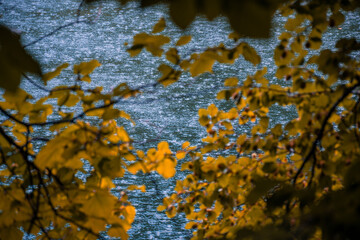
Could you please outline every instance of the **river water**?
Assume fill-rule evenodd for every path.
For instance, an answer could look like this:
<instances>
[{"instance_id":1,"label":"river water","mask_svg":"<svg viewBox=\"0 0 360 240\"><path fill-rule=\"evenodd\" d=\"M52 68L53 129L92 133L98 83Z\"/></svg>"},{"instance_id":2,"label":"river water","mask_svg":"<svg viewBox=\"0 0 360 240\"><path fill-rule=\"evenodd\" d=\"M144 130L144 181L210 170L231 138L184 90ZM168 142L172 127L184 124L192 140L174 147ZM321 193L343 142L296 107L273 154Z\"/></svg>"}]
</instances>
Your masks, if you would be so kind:
<instances>
[{"instance_id":1,"label":"river water","mask_svg":"<svg viewBox=\"0 0 360 240\"><path fill-rule=\"evenodd\" d=\"M71 65L94 59L99 60L102 66L96 69L92 75L92 84L103 86L105 91L110 90L123 81L134 87L155 82L160 75L156 67L164 61L143 51L139 56L132 59L126 51L125 43L131 44L133 35L142 32L151 32L153 26L161 16L169 19L161 5L143 10L139 9L136 2L121 6L113 1L105 1L100 4L85 6L81 12L81 19L95 20L94 24L79 24L63 29L27 48L41 64L45 73L66 61ZM204 74L193 79L190 75L184 75L179 82L166 88L160 87L147 91L139 97L126 101L116 107L128 112L137 124L134 126L124 123L128 131L134 139L136 148L145 149L156 146L159 141L168 141L172 150L176 150L185 141L189 141L193 144L199 144L206 133L198 123L197 109L207 107L210 103L215 103L224 108L232 107L232 103L215 101L216 93L222 88L224 78L236 76L243 80L247 74L254 72L255 68L241 58L233 65L214 65L213 74ZM156 207L160 204L163 197L169 195L177 179L181 179L185 175L178 172L174 178L166 180L154 173L146 176L139 174L135 176L129 175L116 181L115 194L132 184L140 185L145 184L147 188L147 193L135 192L130 193L130 200L136 208L136 219L130 232L130 239L190 239L192 233L184 229L186 221L183 215L169 220L165 214L156 211ZM22 33L22 40L25 45L41 37L62 25L74 21L80 0L44 0L2 0L0 7L0 22ZM187 55L194 51L200 51L209 46L215 46L222 42L231 46L231 42L227 37L231 30L225 19L219 18L211 22L198 18L187 30L181 30L168 21L164 34L171 36L175 41L182 35L192 34L193 38L192 42L181 50L182 54ZM283 18L275 17L273 24L273 35L270 39L262 40L245 39L256 48L262 59L262 63L257 69L267 66L269 71L268 77L274 84L283 81L275 79L272 57L272 52L277 43L276 38L282 31ZM335 29L325 35L325 45L330 46L340 35L344 37L352 36L359 39L360 34L359 23L359 12L347 16L351 20L340 29ZM296 116L294 109L277 107L271 110L272 123L282 123L290 117ZM71 68L63 70L62 76L53 81L53 84L72 84L74 79ZM24 80L21 86L36 96L42 96L43 92ZM248 129L237 129L242 132Z\"/></svg>"}]
</instances>

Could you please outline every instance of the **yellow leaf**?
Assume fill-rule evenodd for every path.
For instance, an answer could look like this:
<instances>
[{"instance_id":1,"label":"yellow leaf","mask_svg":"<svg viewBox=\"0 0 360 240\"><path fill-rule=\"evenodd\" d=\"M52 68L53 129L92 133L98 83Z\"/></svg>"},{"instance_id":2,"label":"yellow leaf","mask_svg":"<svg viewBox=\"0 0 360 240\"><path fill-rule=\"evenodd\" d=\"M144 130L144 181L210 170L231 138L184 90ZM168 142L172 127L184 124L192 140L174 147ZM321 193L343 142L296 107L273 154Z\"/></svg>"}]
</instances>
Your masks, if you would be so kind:
<instances>
[{"instance_id":1,"label":"yellow leaf","mask_svg":"<svg viewBox=\"0 0 360 240\"><path fill-rule=\"evenodd\" d=\"M190 144L191 143L187 141L183 143L182 146L183 149L187 148Z\"/></svg>"},{"instance_id":2,"label":"yellow leaf","mask_svg":"<svg viewBox=\"0 0 360 240\"><path fill-rule=\"evenodd\" d=\"M102 119L105 121L114 119L119 117L120 113L121 112L117 109L111 109L107 108L102 115Z\"/></svg>"},{"instance_id":3,"label":"yellow leaf","mask_svg":"<svg viewBox=\"0 0 360 240\"><path fill-rule=\"evenodd\" d=\"M125 229L121 226L113 226L108 230L107 234L111 237L116 237L121 239L122 240L126 240L128 239L128 235Z\"/></svg>"},{"instance_id":4,"label":"yellow leaf","mask_svg":"<svg viewBox=\"0 0 360 240\"><path fill-rule=\"evenodd\" d=\"M185 36L181 36L178 41L177 40L176 46L181 46L186 44L190 42L192 37L189 35Z\"/></svg>"},{"instance_id":5,"label":"yellow leaf","mask_svg":"<svg viewBox=\"0 0 360 240\"><path fill-rule=\"evenodd\" d=\"M116 187L112 181L109 177L103 177L105 178L101 178L101 182L100 187L103 188L111 189Z\"/></svg>"},{"instance_id":6,"label":"yellow leaf","mask_svg":"<svg viewBox=\"0 0 360 240\"><path fill-rule=\"evenodd\" d=\"M184 70L188 70L191 65L191 64L188 60L184 60L180 63L180 67Z\"/></svg>"},{"instance_id":7,"label":"yellow leaf","mask_svg":"<svg viewBox=\"0 0 360 240\"><path fill-rule=\"evenodd\" d=\"M182 151L180 151L176 153L176 158L180 160L181 159L185 158L186 154L186 152Z\"/></svg>"},{"instance_id":8,"label":"yellow leaf","mask_svg":"<svg viewBox=\"0 0 360 240\"><path fill-rule=\"evenodd\" d=\"M159 143L158 146L158 152L160 152L166 154L170 154L172 153L170 149L169 148L168 142L164 141L163 141Z\"/></svg>"},{"instance_id":9,"label":"yellow leaf","mask_svg":"<svg viewBox=\"0 0 360 240\"><path fill-rule=\"evenodd\" d=\"M179 54L178 56L178 52L176 48L170 48L166 53L166 59L169 61L174 64L178 64L180 59Z\"/></svg>"},{"instance_id":10,"label":"yellow leaf","mask_svg":"<svg viewBox=\"0 0 360 240\"><path fill-rule=\"evenodd\" d=\"M3 169L5 170L0 170L0 176L7 176L11 175L11 172L7 169Z\"/></svg>"},{"instance_id":11,"label":"yellow leaf","mask_svg":"<svg viewBox=\"0 0 360 240\"><path fill-rule=\"evenodd\" d=\"M68 139L60 137L56 137L47 143L41 150L36 157L35 162L35 163L40 169L44 169L48 167L51 168L55 167L60 163L64 162L64 160L62 157L62 153L64 152L64 148L67 144L68 143Z\"/></svg>"},{"instance_id":12,"label":"yellow leaf","mask_svg":"<svg viewBox=\"0 0 360 240\"><path fill-rule=\"evenodd\" d=\"M166 179L174 176L176 171L175 169L176 163L176 161L168 158L165 158L164 160L159 163L156 170L157 170L157 172L165 178L167 178Z\"/></svg>"},{"instance_id":13,"label":"yellow leaf","mask_svg":"<svg viewBox=\"0 0 360 240\"><path fill-rule=\"evenodd\" d=\"M147 171L144 167L140 162L134 162L136 163L129 165L131 166L128 166L127 170L131 173L135 175L135 174L141 170L142 171L144 172L142 173L147 173Z\"/></svg>"},{"instance_id":14,"label":"yellow leaf","mask_svg":"<svg viewBox=\"0 0 360 240\"><path fill-rule=\"evenodd\" d=\"M130 205L128 205L128 207L127 205L125 209L125 213L124 215L126 219L127 222L131 224L134 220L136 213L136 211L135 207L134 207Z\"/></svg>"},{"instance_id":15,"label":"yellow leaf","mask_svg":"<svg viewBox=\"0 0 360 240\"><path fill-rule=\"evenodd\" d=\"M207 52L202 53L199 58L195 60L193 64L190 67L190 72L193 77L194 77L206 72L210 72L211 74L213 65L215 63L215 59L213 55Z\"/></svg>"},{"instance_id":16,"label":"yellow leaf","mask_svg":"<svg viewBox=\"0 0 360 240\"><path fill-rule=\"evenodd\" d=\"M252 63L254 66L260 63L261 62L261 58L260 57L257 53L255 49L246 43L242 43L242 53L245 59L246 60Z\"/></svg>"},{"instance_id":17,"label":"yellow leaf","mask_svg":"<svg viewBox=\"0 0 360 240\"><path fill-rule=\"evenodd\" d=\"M305 20L305 15L297 14L295 18L289 18L286 23L284 27L285 27L286 30L291 31L295 31L300 25L301 27L301 23Z\"/></svg>"},{"instance_id":18,"label":"yellow leaf","mask_svg":"<svg viewBox=\"0 0 360 240\"><path fill-rule=\"evenodd\" d=\"M64 68L66 68L70 65L67 63L65 63L57 67L55 71L44 74L42 78L44 82L45 86L47 82L48 81L58 76Z\"/></svg>"},{"instance_id":19,"label":"yellow leaf","mask_svg":"<svg viewBox=\"0 0 360 240\"><path fill-rule=\"evenodd\" d=\"M225 121L220 124L224 126L225 126L227 130L233 130L233 127L231 123L226 121Z\"/></svg>"},{"instance_id":20,"label":"yellow leaf","mask_svg":"<svg viewBox=\"0 0 360 240\"><path fill-rule=\"evenodd\" d=\"M117 129L117 134L122 142L129 142L130 140L130 139L126 131L122 125L121 127Z\"/></svg>"},{"instance_id":21,"label":"yellow leaf","mask_svg":"<svg viewBox=\"0 0 360 240\"><path fill-rule=\"evenodd\" d=\"M141 190L142 192L146 192L146 186L144 185L139 186L135 185L129 185L127 189L132 191L133 190Z\"/></svg>"},{"instance_id":22,"label":"yellow leaf","mask_svg":"<svg viewBox=\"0 0 360 240\"><path fill-rule=\"evenodd\" d=\"M287 43L288 39L292 37L292 34L288 32L282 32L280 36L277 38L281 41L286 41Z\"/></svg>"},{"instance_id":23,"label":"yellow leaf","mask_svg":"<svg viewBox=\"0 0 360 240\"><path fill-rule=\"evenodd\" d=\"M57 104L60 106L64 105L66 103L70 96L70 92L68 91L59 91L56 95L60 96L58 98Z\"/></svg>"},{"instance_id":24,"label":"yellow leaf","mask_svg":"<svg viewBox=\"0 0 360 240\"><path fill-rule=\"evenodd\" d=\"M134 57L138 55L142 50L144 46L143 44L136 44L138 45L133 45L131 48L127 49L127 52L131 55L129 56Z\"/></svg>"},{"instance_id":25,"label":"yellow leaf","mask_svg":"<svg viewBox=\"0 0 360 240\"><path fill-rule=\"evenodd\" d=\"M162 17L155 25L153 28L152 34L153 33L158 33L162 31L163 31L166 26L166 23L164 18Z\"/></svg>"},{"instance_id":26,"label":"yellow leaf","mask_svg":"<svg viewBox=\"0 0 360 240\"><path fill-rule=\"evenodd\" d=\"M102 117L103 114L105 110L103 109L96 109L86 112L86 115L89 116L93 116Z\"/></svg>"},{"instance_id":27,"label":"yellow leaf","mask_svg":"<svg viewBox=\"0 0 360 240\"><path fill-rule=\"evenodd\" d=\"M17 240L25 239L24 238L24 232L20 230L17 226L13 225L11 225L7 227L3 227L3 225L0 229L0 236L6 237L6 239ZM5 217L4 215L3 217ZM10 220L9 218L8 220Z\"/></svg>"},{"instance_id":28,"label":"yellow leaf","mask_svg":"<svg viewBox=\"0 0 360 240\"><path fill-rule=\"evenodd\" d=\"M70 123L58 123L60 124L55 124L50 126L49 129L51 131L59 130L68 126Z\"/></svg>"},{"instance_id":29,"label":"yellow leaf","mask_svg":"<svg viewBox=\"0 0 360 240\"><path fill-rule=\"evenodd\" d=\"M124 118L131 121L135 126L136 124L132 119L130 115L124 111L121 110L119 114L119 117Z\"/></svg>"},{"instance_id":30,"label":"yellow leaf","mask_svg":"<svg viewBox=\"0 0 360 240\"><path fill-rule=\"evenodd\" d=\"M85 75L85 76L81 78L81 82L82 81L90 83L91 81L91 79L89 75Z\"/></svg>"},{"instance_id":31,"label":"yellow leaf","mask_svg":"<svg viewBox=\"0 0 360 240\"><path fill-rule=\"evenodd\" d=\"M242 37L239 33L235 32L233 32L229 34L228 37L229 39L233 39L235 42L241 38Z\"/></svg>"},{"instance_id":32,"label":"yellow leaf","mask_svg":"<svg viewBox=\"0 0 360 240\"><path fill-rule=\"evenodd\" d=\"M158 70L162 72L162 75L160 79L158 79L158 83L159 82L165 86L165 87L177 81L179 78L181 74L181 71L176 71L169 66L164 64L161 64L158 69Z\"/></svg>"},{"instance_id":33,"label":"yellow leaf","mask_svg":"<svg viewBox=\"0 0 360 240\"><path fill-rule=\"evenodd\" d=\"M247 137L245 134L240 135L237 139L236 143L238 144L236 145L242 145L245 141Z\"/></svg>"},{"instance_id":34,"label":"yellow leaf","mask_svg":"<svg viewBox=\"0 0 360 240\"><path fill-rule=\"evenodd\" d=\"M140 33L136 35L135 34L134 39L133 45L130 49L126 50L133 56L139 54L144 47L155 56L161 56L163 52L163 49L161 49L161 46L165 44L170 42L170 38L165 36L159 35L150 35L146 33Z\"/></svg>"},{"instance_id":35,"label":"yellow leaf","mask_svg":"<svg viewBox=\"0 0 360 240\"><path fill-rule=\"evenodd\" d=\"M217 106L216 108L215 104L211 104L210 106L209 104L208 110L207 108L209 114L211 117L215 117L218 113L219 112Z\"/></svg>"},{"instance_id":36,"label":"yellow leaf","mask_svg":"<svg viewBox=\"0 0 360 240\"><path fill-rule=\"evenodd\" d=\"M69 94L67 99L65 103L63 104L68 107L72 107L76 105L79 101L80 99L77 95L71 94Z\"/></svg>"},{"instance_id":37,"label":"yellow leaf","mask_svg":"<svg viewBox=\"0 0 360 240\"><path fill-rule=\"evenodd\" d=\"M93 72L95 68L99 67L101 64L97 61L99 60L94 59L88 62L83 62L78 65L74 65L74 73L77 74L88 75Z\"/></svg>"},{"instance_id":38,"label":"yellow leaf","mask_svg":"<svg viewBox=\"0 0 360 240\"><path fill-rule=\"evenodd\" d=\"M198 223L194 222L189 222L185 225L185 229L193 229L197 227L198 225Z\"/></svg>"},{"instance_id":39,"label":"yellow leaf","mask_svg":"<svg viewBox=\"0 0 360 240\"><path fill-rule=\"evenodd\" d=\"M161 205L160 204L157 208L157 211L163 211L167 208L165 206Z\"/></svg>"},{"instance_id":40,"label":"yellow leaf","mask_svg":"<svg viewBox=\"0 0 360 240\"><path fill-rule=\"evenodd\" d=\"M238 78L234 77L226 79L224 85L229 87L233 87L237 86L238 82Z\"/></svg>"},{"instance_id":41,"label":"yellow leaf","mask_svg":"<svg viewBox=\"0 0 360 240\"><path fill-rule=\"evenodd\" d=\"M110 216L111 215L114 208L115 204L117 201L116 197L112 195L107 191L100 190L93 193L94 194L90 196L90 198L86 200L81 208L81 210L89 216L106 218Z\"/></svg>"},{"instance_id":42,"label":"yellow leaf","mask_svg":"<svg viewBox=\"0 0 360 240\"><path fill-rule=\"evenodd\" d=\"M136 152L139 158L144 158L145 155L143 151L139 150L136 151Z\"/></svg>"},{"instance_id":43,"label":"yellow leaf","mask_svg":"<svg viewBox=\"0 0 360 240\"><path fill-rule=\"evenodd\" d=\"M208 119L208 114L209 114L207 110L205 109L199 109L198 113L199 115L199 122L202 126L206 126L210 121L209 117Z\"/></svg>"}]
</instances>

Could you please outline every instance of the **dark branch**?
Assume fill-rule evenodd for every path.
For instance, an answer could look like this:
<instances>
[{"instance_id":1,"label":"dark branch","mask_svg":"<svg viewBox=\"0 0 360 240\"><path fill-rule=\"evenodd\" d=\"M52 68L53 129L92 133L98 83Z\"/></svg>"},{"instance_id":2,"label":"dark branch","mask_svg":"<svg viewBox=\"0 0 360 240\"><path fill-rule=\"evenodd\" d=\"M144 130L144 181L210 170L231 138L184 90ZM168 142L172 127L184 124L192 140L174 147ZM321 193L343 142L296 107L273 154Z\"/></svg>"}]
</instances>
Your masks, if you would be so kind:
<instances>
[{"instance_id":1,"label":"dark branch","mask_svg":"<svg viewBox=\"0 0 360 240\"><path fill-rule=\"evenodd\" d=\"M317 162L316 154L314 154L313 157L313 162L311 172L311 176L307 187L310 188L315 174L315 170Z\"/></svg>"},{"instance_id":2,"label":"dark branch","mask_svg":"<svg viewBox=\"0 0 360 240\"><path fill-rule=\"evenodd\" d=\"M29 77L24 73L22 75L24 76L26 80L27 80L32 84L41 90L48 92L51 92L51 90L46 88L43 86L37 83L32 79Z\"/></svg>"},{"instance_id":3,"label":"dark branch","mask_svg":"<svg viewBox=\"0 0 360 240\"><path fill-rule=\"evenodd\" d=\"M306 156L302 164L296 173L293 179L293 184L295 185L298 177L302 171L306 163L310 160L312 156L314 156L317 144L321 141L326 126L329 119L336 109L341 102L359 86L360 86L360 83L357 83L357 84L351 87L346 89L343 94L332 106L326 116L322 124L319 132L315 140L312 145L310 150Z\"/></svg>"},{"instance_id":4,"label":"dark branch","mask_svg":"<svg viewBox=\"0 0 360 240\"><path fill-rule=\"evenodd\" d=\"M67 27L73 26L73 25L81 23L89 23L89 21L85 20L80 20L82 21L77 20L72 22L71 22L58 27L51 32L46 34L43 36L25 45L24 44L24 48L26 48L37 43L46 38L53 35L58 32L58 31Z\"/></svg>"}]
</instances>

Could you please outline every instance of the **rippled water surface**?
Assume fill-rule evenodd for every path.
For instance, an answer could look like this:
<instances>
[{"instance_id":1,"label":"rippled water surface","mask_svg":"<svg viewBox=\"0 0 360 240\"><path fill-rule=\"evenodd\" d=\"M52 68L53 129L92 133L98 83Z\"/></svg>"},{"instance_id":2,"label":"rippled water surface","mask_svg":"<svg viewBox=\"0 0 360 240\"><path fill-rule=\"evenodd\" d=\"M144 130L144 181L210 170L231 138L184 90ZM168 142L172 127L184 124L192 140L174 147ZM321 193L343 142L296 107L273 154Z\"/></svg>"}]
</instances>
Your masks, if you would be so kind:
<instances>
[{"instance_id":1,"label":"rippled water surface","mask_svg":"<svg viewBox=\"0 0 360 240\"><path fill-rule=\"evenodd\" d=\"M125 42L131 43L134 35L140 32L151 32L153 24L162 16L168 19L164 12L164 5L140 10L135 2L122 6L111 1L85 6L81 13L81 19L96 20L93 24L78 24L64 29L27 48L40 62L45 72L52 70L66 61L71 65L97 58L102 64L92 75L93 85L103 86L105 91L110 90L121 82L125 82L134 87L154 82L160 75L156 67L163 61L144 52L132 59L127 52ZM194 78L184 74L179 83L166 88L160 87L147 91L139 97L122 102L117 107L130 113L137 126L125 125L135 141L135 147L143 149L156 146L157 142L165 140L169 142L172 149L177 149L185 140L195 144L200 143L205 133L197 121L197 110L215 102L214 98L221 87L225 78L235 76L243 79L256 68L240 58L234 65L214 65L214 75L207 74ZM132 192L130 198L137 211L136 219L130 232L130 239L190 239L191 233L183 228L186 223L184 216L169 219L162 213L156 212L156 207L160 204L163 197L170 194L176 180L182 178L184 174L178 173L173 179L165 180L156 174L130 176L117 180L117 193L131 184L146 184L147 193ZM2 0L0 7L0 22L22 33L22 40L25 45L52 31L62 25L74 21L80 0L26 0ZM222 17L211 22L198 18L189 28L183 31L169 23L164 33L175 39L184 34L193 34L193 41L180 51L184 56L196 51L204 50L208 46L215 46L222 42L231 46L231 41L227 39L231 29ZM282 82L273 78L274 70L269 67L272 63L272 52L276 44L276 38L282 30L280 26L284 19L277 17L274 21L273 37L266 40L246 40L256 48L263 60L259 68L269 66L268 78L275 83ZM347 17L352 21L340 29L335 29L325 35L325 46L340 36L353 36L359 38L359 14L355 13ZM281 122L296 115L292 107L284 108L277 107L272 110L272 122ZM62 77L56 79L53 84L70 84L75 80L70 68L63 71ZM40 96L45 93L23 80L22 87L35 95ZM225 108L232 107L231 103L222 102L216 103ZM247 129L237 129L242 132Z\"/></svg>"}]
</instances>

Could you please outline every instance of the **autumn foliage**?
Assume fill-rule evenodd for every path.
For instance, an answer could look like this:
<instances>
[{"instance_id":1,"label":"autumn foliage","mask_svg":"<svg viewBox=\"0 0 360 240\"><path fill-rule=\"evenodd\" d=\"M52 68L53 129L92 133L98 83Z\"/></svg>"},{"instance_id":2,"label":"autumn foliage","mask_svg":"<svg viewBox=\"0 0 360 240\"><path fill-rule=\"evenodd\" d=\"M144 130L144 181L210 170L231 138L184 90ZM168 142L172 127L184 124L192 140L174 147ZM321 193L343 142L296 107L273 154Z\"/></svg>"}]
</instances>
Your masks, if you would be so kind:
<instances>
[{"instance_id":1,"label":"autumn foliage","mask_svg":"<svg viewBox=\"0 0 360 240\"><path fill-rule=\"evenodd\" d=\"M358 56L360 44L355 38L340 38L327 49L322 46L322 34L341 25L346 19L346 12L356 10L359 6L358 1L242 1L252 12L269 14L269 22L275 11L287 17L283 32L279 37L273 56L276 70L275 76L280 84L270 82L266 67L260 69L261 57L253 46L242 40L242 34L258 37L268 36L268 28L261 32L245 31L232 11L224 5L216 12L213 4L228 3L238 7L233 1L175 1L170 2L170 14L178 25L186 27L197 13L203 13L210 19L220 14L227 15L236 31L228 36L234 41L231 47L221 44L187 56L179 55L180 49L191 41L191 36L183 36L170 47L171 37L160 34L166 27L165 19L160 19L149 32L136 34L127 50L134 58L143 50L167 62L158 67L161 76L151 87L175 85L182 74L188 72L194 77L207 72L211 78L214 63L232 64L240 57L256 66L258 70L244 79L233 77L224 79L224 87L218 91L217 100L233 101L233 107L226 111L212 104L205 109L199 109L199 124L203 126L205 135L200 146L185 142L179 150L171 151L167 142L162 142L147 151L133 148L131 136L114 119L122 118L132 122L129 114L113 106L124 99L136 97L146 86L133 89L123 82L108 93L100 87L90 88L91 74L100 64L96 59L73 66L64 63L52 72L42 74L26 51L20 51L31 66L12 63L16 71L15 79L26 72L39 73L44 83L60 77L63 68L72 68L77 80L73 86L57 86L47 90L47 96L37 99L25 91L8 84L8 79L1 77L1 86L6 89L1 101L0 148L1 165L0 172L0 235L13 239L21 239L26 234L33 234L45 239L97 239L104 230L109 236L125 239L135 217L135 209L128 200L125 190L118 199L111 193L114 178L122 178L126 172L133 174L140 172L147 173L154 171L166 178L174 177L178 160L186 158L180 169L188 175L177 182L172 195L164 199L157 211L164 211L170 218L182 213L189 219L186 228L193 230L193 239L352 239L359 235L360 203L360 115L360 64ZM285 124L279 124L269 114L273 106L293 106L296 117L288 119ZM191 16L179 16L178 9L194 9ZM51 137L38 135L39 128L52 132ZM9 53L0 48L1 60L8 59ZM239 134L236 127L247 125L247 130ZM127 190L146 190L144 186L133 186ZM143 1L144 7L158 1ZM264 7L264 3L270 3L269 12ZM1 31L9 35L7 28L1 27ZM22 49L19 44L13 49ZM198 2L205 2L199 8ZM1 45L8 44L2 40Z\"/></svg>"}]
</instances>

